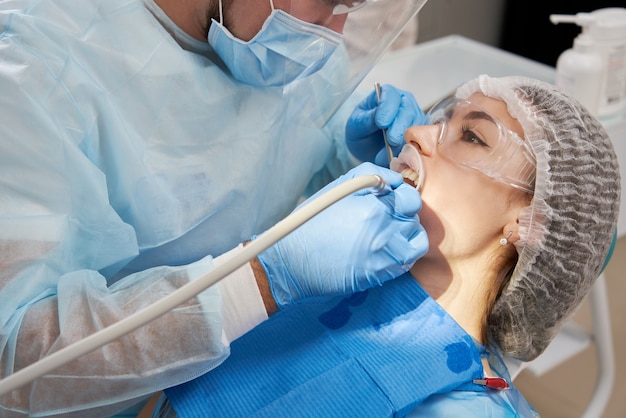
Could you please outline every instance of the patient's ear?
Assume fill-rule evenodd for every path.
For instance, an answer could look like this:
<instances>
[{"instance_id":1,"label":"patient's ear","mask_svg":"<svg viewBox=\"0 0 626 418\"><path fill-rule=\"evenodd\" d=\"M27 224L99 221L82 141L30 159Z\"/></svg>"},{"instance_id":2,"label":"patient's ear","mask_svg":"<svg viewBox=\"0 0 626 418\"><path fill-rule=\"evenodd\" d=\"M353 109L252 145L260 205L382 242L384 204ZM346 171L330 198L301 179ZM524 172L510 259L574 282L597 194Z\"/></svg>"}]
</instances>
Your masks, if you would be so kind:
<instances>
[{"instance_id":1,"label":"patient's ear","mask_svg":"<svg viewBox=\"0 0 626 418\"><path fill-rule=\"evenodd\" d=\"M517 242L521 239L520 232L520 216L525 209L532 203L532 197L526 193L519 193L518 195L520 200L513 203L508 214L509 217L507 223L503 226L502 236L505 237L508 243L513 243Z\"/></svg>"},{"instance_id":2,"label":"patient's ear","mask_svg":"<svg viewBox=\"0 0 626 418\"><path fill-rule=\"evenodd\" d=\"M517 222L512 222L507 224L506 224L503 229L503 237L505 237L508 243L514 243L520 240L519 229L519 223Z\"/></svg>"}]
</instances>

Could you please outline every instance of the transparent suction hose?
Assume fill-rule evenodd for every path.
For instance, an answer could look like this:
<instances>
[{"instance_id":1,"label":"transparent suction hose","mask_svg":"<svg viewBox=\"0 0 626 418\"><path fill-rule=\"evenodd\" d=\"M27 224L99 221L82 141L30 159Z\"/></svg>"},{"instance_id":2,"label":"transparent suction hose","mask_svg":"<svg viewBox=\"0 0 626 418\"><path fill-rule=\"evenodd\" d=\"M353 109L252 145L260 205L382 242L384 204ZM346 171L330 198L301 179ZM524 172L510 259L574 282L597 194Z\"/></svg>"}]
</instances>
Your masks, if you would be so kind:
<instances>
[{"instance_id":1,"label":"transparent suction hose","mask_svg":"<svg viewBox=\"0 0 626 418\"><path fill-rule=\"evenodd\" d=\"M171 310L219 281L253 259L259 254L323 210L345 197L361 189L372 187L375 194L383 193L388 186L379 175L369 175L356 177L341 184L286 217L253 241L231 259L210 271L205 275L185 285L162 299L122 320L60 350L24 368L0 381L0 396L17 389L67 363L112 341L144 325Z\"/></svg>"}]
</instances>

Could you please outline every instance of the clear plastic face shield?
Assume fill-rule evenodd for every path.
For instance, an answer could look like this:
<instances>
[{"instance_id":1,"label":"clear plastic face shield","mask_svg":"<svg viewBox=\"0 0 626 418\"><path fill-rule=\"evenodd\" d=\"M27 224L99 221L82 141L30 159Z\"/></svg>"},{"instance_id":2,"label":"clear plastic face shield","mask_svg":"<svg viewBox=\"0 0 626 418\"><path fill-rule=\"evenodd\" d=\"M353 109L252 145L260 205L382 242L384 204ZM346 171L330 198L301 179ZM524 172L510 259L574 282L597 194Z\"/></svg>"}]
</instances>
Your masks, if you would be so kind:
<instances>
[{"instance_id":1,"label":"clear plastic face shield","mask_svg":"<svg viewBox=\"0 0 626 418\"><path fill-rule=\"evenodd\" d=\"M319 80L323 85L316 88L315 95L322 94L326 97L319 97L311 103L325 103L324 107L315 121L316 125L323 125L355 90L373 67L377 63L408 24L415 19L427 0L413 0L401 2L394 0L322 0L332 6L332 12L335 20L345 20L341 31L345 36L342 43L336 50L327 64L324 68L323 80ZM359 45L368 45L367 49L358 47L353 41L357 36Z\"/></svg>"},{"instance_id":2,"label":"clear plastic face shield","mask_svg":"<svg viewBox=\"0 0 626 418\"><path fill-rule=\"evenodd\" d=\"M355 12L368 4L368 0L356 0L354 1L346 0L334 6L333 11L333 15L340 15Z\"/></svg>"},{"instance_id":3,"label":"clear plastic face shield","mask_svg":"<svg viewBox=\"0 0 626 418\"><path fill-rule=\"evenodd\" d=\"M313 126L323 126L350 95L410 21L414 19L427 0L410 0L402 3L392 0L267 0L270 13L257 34L247 42L239 40L214 20L211 25L208 40L225 63L236 81L281 95L289 104L289 113L297 113L294 117L302 118L303 112ZM344 28L366 18L370 23L358 35L361 42L367 42L368 50L350 48L343 35ZM375 20L365 14L369 6L376 7ZM229 26L226 18L223 26ZM384 26L376 22L388 22ZM224 19L229 15L224 11Z\"/></svg>"},{"instance_id":4,"label":"clear plastic face shield","mask_svg":"<svg viewBox=\"0 0 626 418\"><path fill-rule=\"evenodd\" d=\"M456 98L447 98L434 106L427 114L428 124L436 124L440 126L439 136L437 142L439 152L443 155L456 163L475 169L495 180L532 194L534 193L534 186L536 171L536 159L529 144L515 133L504 126L498 119L491 115L483 108L469 101Z\"/></svg>"}]
</instances>

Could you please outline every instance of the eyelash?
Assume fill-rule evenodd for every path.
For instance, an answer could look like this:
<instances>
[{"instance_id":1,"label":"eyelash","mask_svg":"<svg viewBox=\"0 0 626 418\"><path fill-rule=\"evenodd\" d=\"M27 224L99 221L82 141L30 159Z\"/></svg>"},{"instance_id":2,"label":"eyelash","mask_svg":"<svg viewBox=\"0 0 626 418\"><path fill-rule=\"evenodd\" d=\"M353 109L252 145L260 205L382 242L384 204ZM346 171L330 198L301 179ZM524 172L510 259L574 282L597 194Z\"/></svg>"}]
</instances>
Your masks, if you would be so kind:
<instances>
[{"instance_id":1,"label":"eyelash","mask_svg":"<svg viewBox=\"0 0 626 418\"><path fill-rule=\"evenodd\" d=\"M466 125L462 125L461 127L462 139L463 141L475 143L482 146L488 147L488 145Z\"/></svg>"}]
</instances>

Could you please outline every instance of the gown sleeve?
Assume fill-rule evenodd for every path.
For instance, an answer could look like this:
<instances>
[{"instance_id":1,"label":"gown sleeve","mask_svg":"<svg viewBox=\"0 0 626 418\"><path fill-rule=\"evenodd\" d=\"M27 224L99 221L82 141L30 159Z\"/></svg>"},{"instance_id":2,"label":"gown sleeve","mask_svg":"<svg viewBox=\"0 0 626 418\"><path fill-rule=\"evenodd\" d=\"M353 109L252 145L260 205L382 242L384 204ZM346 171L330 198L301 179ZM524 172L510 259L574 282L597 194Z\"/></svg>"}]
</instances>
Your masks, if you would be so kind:
<instances>
[{"instance_id":1,"label":"gown sleeve","mask_svg":"<svg viewBox=\"0 0 626 418\"><path fill-rule=\"evenodd\" d=\"M105 176L83 145L84 138L71 137L78 130L68 124L72 117L57 118L51 115L78 113L76 103L44 103L35 99L17 82L6 82L6 77L0 88L0 210L0 377L4 377L145 307L212 269L214 260L210 255L188 265L155 267L128 275L110 286L109 278L140 251L134 228L122 219L109 202L107 190L112 179ZM193 378L219 365L229 354L228 342L243 331L237 326L227 328L223 322L221 289L213 287L143 327L71 362L21 388L0 397L0 416L72 414L83 417L110 415L148 394ZM6 67L2 72L20 74L20 68ZM51 106L57 106L62 112L50 112ZM30 89L44 88L33 84L31 78Z\"/></svg>"}]
</instances>

